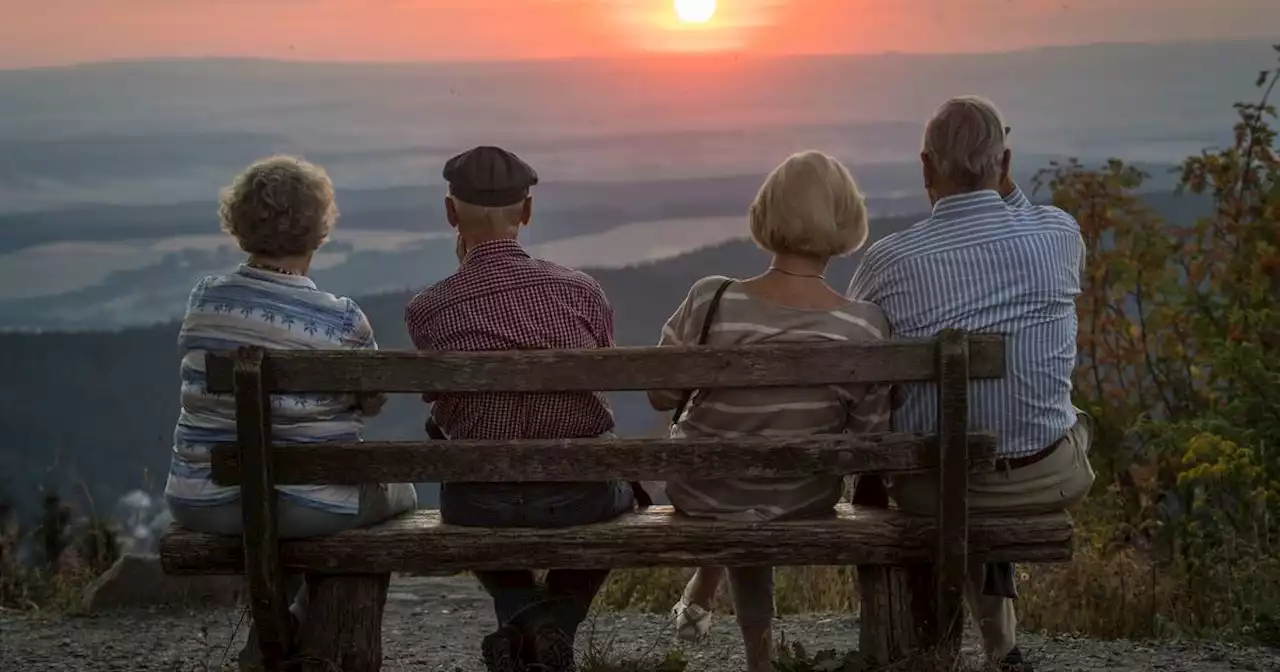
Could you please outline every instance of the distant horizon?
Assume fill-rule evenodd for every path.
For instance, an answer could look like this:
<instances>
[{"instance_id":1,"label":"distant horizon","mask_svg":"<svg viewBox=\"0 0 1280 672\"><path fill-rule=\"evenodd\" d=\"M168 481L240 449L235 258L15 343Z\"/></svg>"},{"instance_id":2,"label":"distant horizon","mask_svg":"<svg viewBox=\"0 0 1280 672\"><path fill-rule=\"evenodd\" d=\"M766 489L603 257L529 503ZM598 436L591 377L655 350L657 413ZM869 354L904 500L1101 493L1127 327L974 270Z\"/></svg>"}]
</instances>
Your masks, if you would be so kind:
<instances>
[{"instance_id":1,"label":"distant horizon","mask_svg":"<svg viewBox=\"0 0 1280 672\"><path fill-rule=\"evenodd\" d=\"M1044 47L1275 39L1273 26L1280 24L1280 3L1268 0L894 0L720 0L709 15L693 21L676 11L675 0L401 0L376 4L361 0L221 0L217 2L173 2L169 0L42 0L38 3L14 3L0 23L0 70L18 70L158 59L250 58L321 63L456 63L638 58L666 60L717 54L731 58L821 55L958 54L1008 53Z\"/></svg>"},{"instance_id":2,"label":"distant horizon","mask_svg":"<svg viewBox=\"0 0 1280 672\"><path fill-rule=\"evenodd\" d=\"M166 58L0 73L0 99L12 100L0 122L0 326L100 327L180 314L194 278L230 265L236 252L216 230L217 191L250 161L277 152L304 156L327 169L340 193L342 224L317 266L329 288L348 295L423 284L456 261L441 214L441 164L465 147L496 143L517 152L543 175L530 241L567 262L624 264L740 235L742 211L782 156L817 147L853 169L876 219L925 212L918 162L922 124L945 97L978 91L996 101L1016 129L1015 170L1022 180L1054 161L1076 157L1090 165L1118 156L1149 171L1167 190L1171 165L1230 140L1233 100L1254 100L1257 67L1275 58L1270 41L1222 40L1125 41L956 55L908 54L597 57L456 62L326 62L256 58Z\"/></svg>"},{"instance_id":3,"label":"distant horizon","mask_svg":"<svg viewBox=\"0 0 1280 672\"><path fill-rule=\"evenodd\" d=\"M14 73L116 66L159 64L218 63L257 63L316 66L406 66L532 64L599 62L671 61L676 60L711 61L775 61L829 59L867 59L899 57L928 59L993 56L1054 51L1073 51L1099 48L1236 45L1250 44L1269 45L1280 44L1280 36L1272 37L1257 36L1224 38L1184 38L1164 40L1127 40L1045 44L991 50L923 51L890 50L874 52L765 53L757 54L724 51L633 53L610 55L533 56L520 58L397 59L326 59L292 58L281 56L229 55L157 56L76 61L64 63L13 67L0 65L0 73Z\"/></svg>"}]
</instances>

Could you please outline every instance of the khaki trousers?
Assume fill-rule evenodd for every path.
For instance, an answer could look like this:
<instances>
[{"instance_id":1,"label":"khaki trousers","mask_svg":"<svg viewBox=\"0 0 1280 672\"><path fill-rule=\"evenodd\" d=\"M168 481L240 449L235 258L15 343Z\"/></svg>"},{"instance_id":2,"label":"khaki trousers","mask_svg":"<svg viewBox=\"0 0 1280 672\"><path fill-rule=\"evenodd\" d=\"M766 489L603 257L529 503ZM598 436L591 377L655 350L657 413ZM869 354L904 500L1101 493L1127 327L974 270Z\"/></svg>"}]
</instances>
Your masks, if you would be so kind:
<instances>
[{"instance_id":1,"label":"khaki trousers","mask_svg":"<svg viewBox=\"0 0 1280 672\"><path fill-rule=\"evenodd\" d=\"M1093 435L1093 421L1087 414L1078 411L1078 421L1056 445L1052 453L1039 461L1018 469L969 475L969 509L973 514L1035 514L1061 511L1083 500L1093 485L1096 476L1087 458ZM972 563L968 566L965 598L982 634L986 653L993 659L1004 658L1015 646L1016 616L1012 599L983 594L984 569L982 564ZM901 509L923 514L933 514L936 504L936 481L929 475L907 475L892 479L888 486L890 498Z\"/></svg>"}]
</instances>

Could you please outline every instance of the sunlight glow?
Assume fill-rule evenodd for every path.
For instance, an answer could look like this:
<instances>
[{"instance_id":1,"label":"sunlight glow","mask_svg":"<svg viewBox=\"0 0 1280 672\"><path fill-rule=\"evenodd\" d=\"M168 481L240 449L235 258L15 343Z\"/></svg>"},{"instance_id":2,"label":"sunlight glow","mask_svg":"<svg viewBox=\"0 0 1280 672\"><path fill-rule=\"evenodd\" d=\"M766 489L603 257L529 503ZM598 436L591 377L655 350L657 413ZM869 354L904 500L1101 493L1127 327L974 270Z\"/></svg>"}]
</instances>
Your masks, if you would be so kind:
<instances>
[{"instance_id":1,"label":"sunlight glow","mask_svg":"<svg viewBox=\"0 0 1280 672\"><path fill-rule=\"evenodd\" d=\"M717 0L674 0L674 11L681 22L698 24L707 22L714 17L717 7Z\"/></svg>"}]
</instances>

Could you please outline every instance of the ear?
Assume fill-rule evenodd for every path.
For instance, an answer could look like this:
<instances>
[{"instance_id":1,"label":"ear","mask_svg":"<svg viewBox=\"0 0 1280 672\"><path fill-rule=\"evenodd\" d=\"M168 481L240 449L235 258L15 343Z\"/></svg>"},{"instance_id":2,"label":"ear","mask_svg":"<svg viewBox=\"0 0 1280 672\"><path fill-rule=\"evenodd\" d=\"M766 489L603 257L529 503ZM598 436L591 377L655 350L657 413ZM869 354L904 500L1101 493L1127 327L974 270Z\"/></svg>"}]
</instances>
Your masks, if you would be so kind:
<instances>
[{"instance_id":1,"label":"ear","mask_svg":"<svg viewBox=\"0 0 1280 672\"><path fill-rule=\"evenodd\" d=\"M935 179L935 171L931 159L927 153L923 152L919 155L922 163L922 174L924 186L927 191L932 190Z\"/></svg>"},{"instance_id":2,"label":"ear","mask_svg":"<svg viewBox=\"0 0 1280 672\"><path fill-rule=\"evenodd\" d=\"M1000 183L1002 185L1009 183L1011 178L1010 172L1011 166L1011 150L1006 149L1003 154L1001 162Z\"/></svg>"},{"instance_id":3,"label":"ear","mask_svg":"<svg viewBox=\"0 0 1280 672\"><path fill-rule=\"evenodd\" d=\"M531 220L533 200L531 196L527 196L524 200L522 205L521 224L523 226L527 226Z\"/></svg>"},{"instance_id":4,"label":"ear","mask_svg":"<svg viewBox=\"0 0 1280 672\"><path fill-rule=\"evenodd\" d=\"M445 201L446 218L451 228L457 229L459 222L455 204L452 199L446 196Z\"/></svg>"}]
</instances>

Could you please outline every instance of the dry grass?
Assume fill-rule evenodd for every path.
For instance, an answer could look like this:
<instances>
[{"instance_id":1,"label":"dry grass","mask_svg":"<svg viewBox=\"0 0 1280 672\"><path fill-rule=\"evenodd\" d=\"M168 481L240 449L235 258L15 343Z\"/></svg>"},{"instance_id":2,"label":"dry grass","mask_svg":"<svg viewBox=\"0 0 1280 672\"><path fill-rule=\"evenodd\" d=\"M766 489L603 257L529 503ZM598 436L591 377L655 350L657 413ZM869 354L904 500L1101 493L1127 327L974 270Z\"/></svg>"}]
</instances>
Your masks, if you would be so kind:
<instances>
[{"instance_id":1,"label":"dry grass","mask_svg":"<svg viewBox=\"0 0 1280 672\"><path fill-rule=\"evenodd\" d=\"M1235 638L1280 647L1280 558L1227 553L1195 557L1192 563L1154 561L1149 555L1131 547L1112 549L1086 545L1079 548L1072 562L1063 565L1027 567L1020 576L1026 587L1019 607L1021 622L1029 629L1058 633L1076 633L1098 638L1157 638L1172 637Z\"/></svg>"},{"instance_id":2,"label":"dry grass","mask_svg":"<svg viewBox=\"0 0 1280 672\"><path fill-rule=\"evenodd\" d=\"M781 614L849 612L857 608L856 573L853 567L782 567L775 571L775 592L777 609ZM597 599L597 604L604 609L637 611L659 613L669 610L682 593L686 583L695 571L691 568L654 568L647 569L615 571ZM726 586L722 585L714 609L721 613L732 613L732 606Z\"/></svg>"},{"instance_id":3,"label":"dry grass","mask_svg":"<svg viewBox=\"0 0 1280 672\"><path fill-rule=\"evenodd\" d=\"M95 577L95 572L85 568L55 572L44 568L25 568L14 563L0 568L0 607L31 612L43 612L58 613L73 612L80 608L82 591Z\"/></svg>"},{"instance_id":4,"label":"dry grass","mask_svg":"<svg viewBox=\"0 0 1280 672\"><path fill-rule=\"evenodd\" d=\"M1019 567L1019 624L1028 630L1081 635L1103 639L1173 637L1245 639L1273 646L1280 645L1280 558L1242 555L1194 558L1194 566L1157 561L1137 548L1106 543L1105 536L1079 529L1076 555L1071 562L1057 565L1028 565ZM776 599L779 613L849 612L857 610L857 585L855 569L846 567L787 567L776 570ZM598 599L600 609L666 612L678 598L693 570L660 568L616 571ZM722 588L714 609L720 613L733 613L727 590Z\"/></svg>"},{"instance_id":5,"label":"dry grass","mask_svg":"<svg viewBox=\"0 0 1280 672\"><path fill-rule=\"evenodd\" d=\"M590 649L583 654L578 662L578 672L686 672L689 663L680 651L668 651L637 659L629 659L615 655L608 650Z\"/></svg>"},{"instance_id":6,"label":"dry grass","mask_svg":"<svg viewBox=\"0 0 1280 672\"><path fill-rule=\"evenodd\" d=\"M1092 533L1082 525L1073 561L1058 565L1019 566L1019 621L1026 630L1085 635L1093 638L1224 637L1248 640L1272 646L1280 645L1280 558L1225 548L1199 553L1188 562L1161 562L1137 548L1108 543L1105 535ZM779 613L848 613L858 610L856 571L849 567L783 567L776 571L776 600ZM9 562L0 572L0 607L36 612L58 613L77 610L83 588L95 577L87 567L55 572L48 568L25 568ZM616 571L597 599L598 609L665 613L678 598L693 570L673 568ZM714 609L721 614L733 613L727 590L723 586Z\"/></svg>"}]
</instances>

